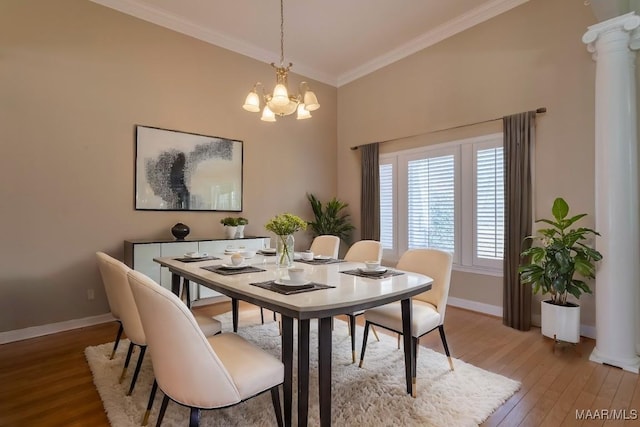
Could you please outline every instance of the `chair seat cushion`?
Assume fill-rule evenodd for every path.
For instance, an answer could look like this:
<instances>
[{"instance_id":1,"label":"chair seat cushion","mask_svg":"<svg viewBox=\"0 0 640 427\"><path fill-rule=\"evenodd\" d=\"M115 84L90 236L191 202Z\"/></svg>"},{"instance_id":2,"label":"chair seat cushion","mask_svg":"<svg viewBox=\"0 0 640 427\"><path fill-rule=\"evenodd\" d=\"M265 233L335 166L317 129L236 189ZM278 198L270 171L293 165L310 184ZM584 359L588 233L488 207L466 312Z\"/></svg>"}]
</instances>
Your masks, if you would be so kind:
<instances>
[{"instance_id":1,"label":"chair seat cushion","mask_svg":"<svg viewBox=\"0 0 640 427\"><path fill-rule=\"evenodd\" d=\"M412 304L412 329L414 337L419 337L440 325L441 317L433 304L413 299ZM364 314L366 320L370 322L402 334L402 315L400 302L392 303L366 310Z\"/></svg>"},{"instance_id":2,"label":"chair seat cushion","mask_svg":"<svg viewBox=\"0 0 640 427\"><path fill-rule=\"evenodd\" d=\"M229 373L239 392L242 401L282 383L284 379L284 365L277 359L263 350L234 333L224 333L206 338Z\"/></svg>"},{"instance_id":3,"label":"chair seat cushion","mask_svg":"<svg viewBox=\"0 0 640 427\"><path fill-rule=\"evenodd\" d=\"M203 333L206 337L212 336L221 332L222 328L221 322L213 318L206 316L194 314L195 319Z\"/></svg>"}]
</instances>

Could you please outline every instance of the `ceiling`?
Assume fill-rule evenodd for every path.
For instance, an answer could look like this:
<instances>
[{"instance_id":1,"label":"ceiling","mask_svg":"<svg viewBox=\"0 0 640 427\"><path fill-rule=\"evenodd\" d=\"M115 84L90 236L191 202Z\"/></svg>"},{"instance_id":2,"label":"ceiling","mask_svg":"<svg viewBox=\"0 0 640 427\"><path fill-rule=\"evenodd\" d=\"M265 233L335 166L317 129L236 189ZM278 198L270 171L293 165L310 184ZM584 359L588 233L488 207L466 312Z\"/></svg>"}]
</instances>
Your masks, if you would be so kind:
<instances>
[{"instance_id":1,"label":"ceiling","mask_svg":"<svg viewBox=\"0 0 640 427\"><path fill-rule=\"evenodd\" d=\"M284 47L285 63L292 62L294 72L334 86L340 86L529 1L525 0L286 0L284 4ZM267 63L280 62L280 4L278 0L91 0L97 3ZM620 7L636 0L585 0L585 6L601 7L605 4Z\"/></svg>"}]
</instances>

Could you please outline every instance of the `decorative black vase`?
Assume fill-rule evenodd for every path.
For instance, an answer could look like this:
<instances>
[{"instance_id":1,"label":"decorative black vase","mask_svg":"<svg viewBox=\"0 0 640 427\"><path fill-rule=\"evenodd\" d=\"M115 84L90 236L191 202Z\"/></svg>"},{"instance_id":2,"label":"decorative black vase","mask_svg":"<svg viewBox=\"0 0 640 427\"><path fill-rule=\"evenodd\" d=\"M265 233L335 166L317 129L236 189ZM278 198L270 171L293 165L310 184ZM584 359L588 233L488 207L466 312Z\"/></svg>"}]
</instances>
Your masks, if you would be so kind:
<instances>
[{"instance_id":1,"label":"decorative black vase","mask_svg":"<svg viewBox=\"0 0 640 427\"><path fill-rule=\"evenodd\" d=\"M185 237L189 234L190 230L188 226L182 223L177 223L171 228L171 232L176 239L179 240L184 240Z\"/></svg>"}]
</instances>

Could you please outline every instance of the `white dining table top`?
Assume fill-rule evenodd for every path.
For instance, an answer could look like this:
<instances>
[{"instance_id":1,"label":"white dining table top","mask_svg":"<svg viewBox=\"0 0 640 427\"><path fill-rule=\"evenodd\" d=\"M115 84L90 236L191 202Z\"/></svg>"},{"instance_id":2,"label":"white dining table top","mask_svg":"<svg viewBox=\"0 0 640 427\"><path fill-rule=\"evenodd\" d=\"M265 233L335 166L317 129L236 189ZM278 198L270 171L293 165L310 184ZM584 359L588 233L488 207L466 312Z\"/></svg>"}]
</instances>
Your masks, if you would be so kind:
<instances>
[{"instance_id":1,"label":"white dining table top","mask_svg":"<svg viewBox=\"0 0 640 427\"><path fill-rule=\"evenodd\" d=\"M356 311L407 298L431 289L432 277L410 272L385 278L370 278L341 273L341 271L365 267L364 263L344 262L313 265L295 261L293 267L304 268L306 275L305 279L320 284L335 286L335 288L322 289L287 295L249 284L259 282L288 278L287 268L276 268L274 256L258 255L244 262L266 271L228 275L223 275L203 269L202 266L212 266L231 263L229 255L219 254L209 254L222 259L183 263L172 257L159 257L154 260L174 273L194 282L208 287L226 295L251 302L258 302L266 308L272 309L277 308L279 312L298 318L313 318Z\"/></svg>"}]
</instances>

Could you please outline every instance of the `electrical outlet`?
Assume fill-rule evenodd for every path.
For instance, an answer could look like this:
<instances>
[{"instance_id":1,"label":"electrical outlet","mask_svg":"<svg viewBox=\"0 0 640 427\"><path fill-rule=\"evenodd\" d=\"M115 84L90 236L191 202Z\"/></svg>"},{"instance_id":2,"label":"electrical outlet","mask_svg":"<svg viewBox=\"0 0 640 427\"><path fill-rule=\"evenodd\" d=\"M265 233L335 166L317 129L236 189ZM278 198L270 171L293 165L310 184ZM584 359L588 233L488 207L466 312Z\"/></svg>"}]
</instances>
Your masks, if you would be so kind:
<instances>
[{"instance_id":1,"label":"electrical outlet","mask_svg":"<svg viewBox=\"0 0 640 427\"><path fill-rule=\"evenodd\" d=\"M87 289L87 296L88 300L94 300L95 296L94 291L93 289Z\"/></svg>"}]
</instances>

